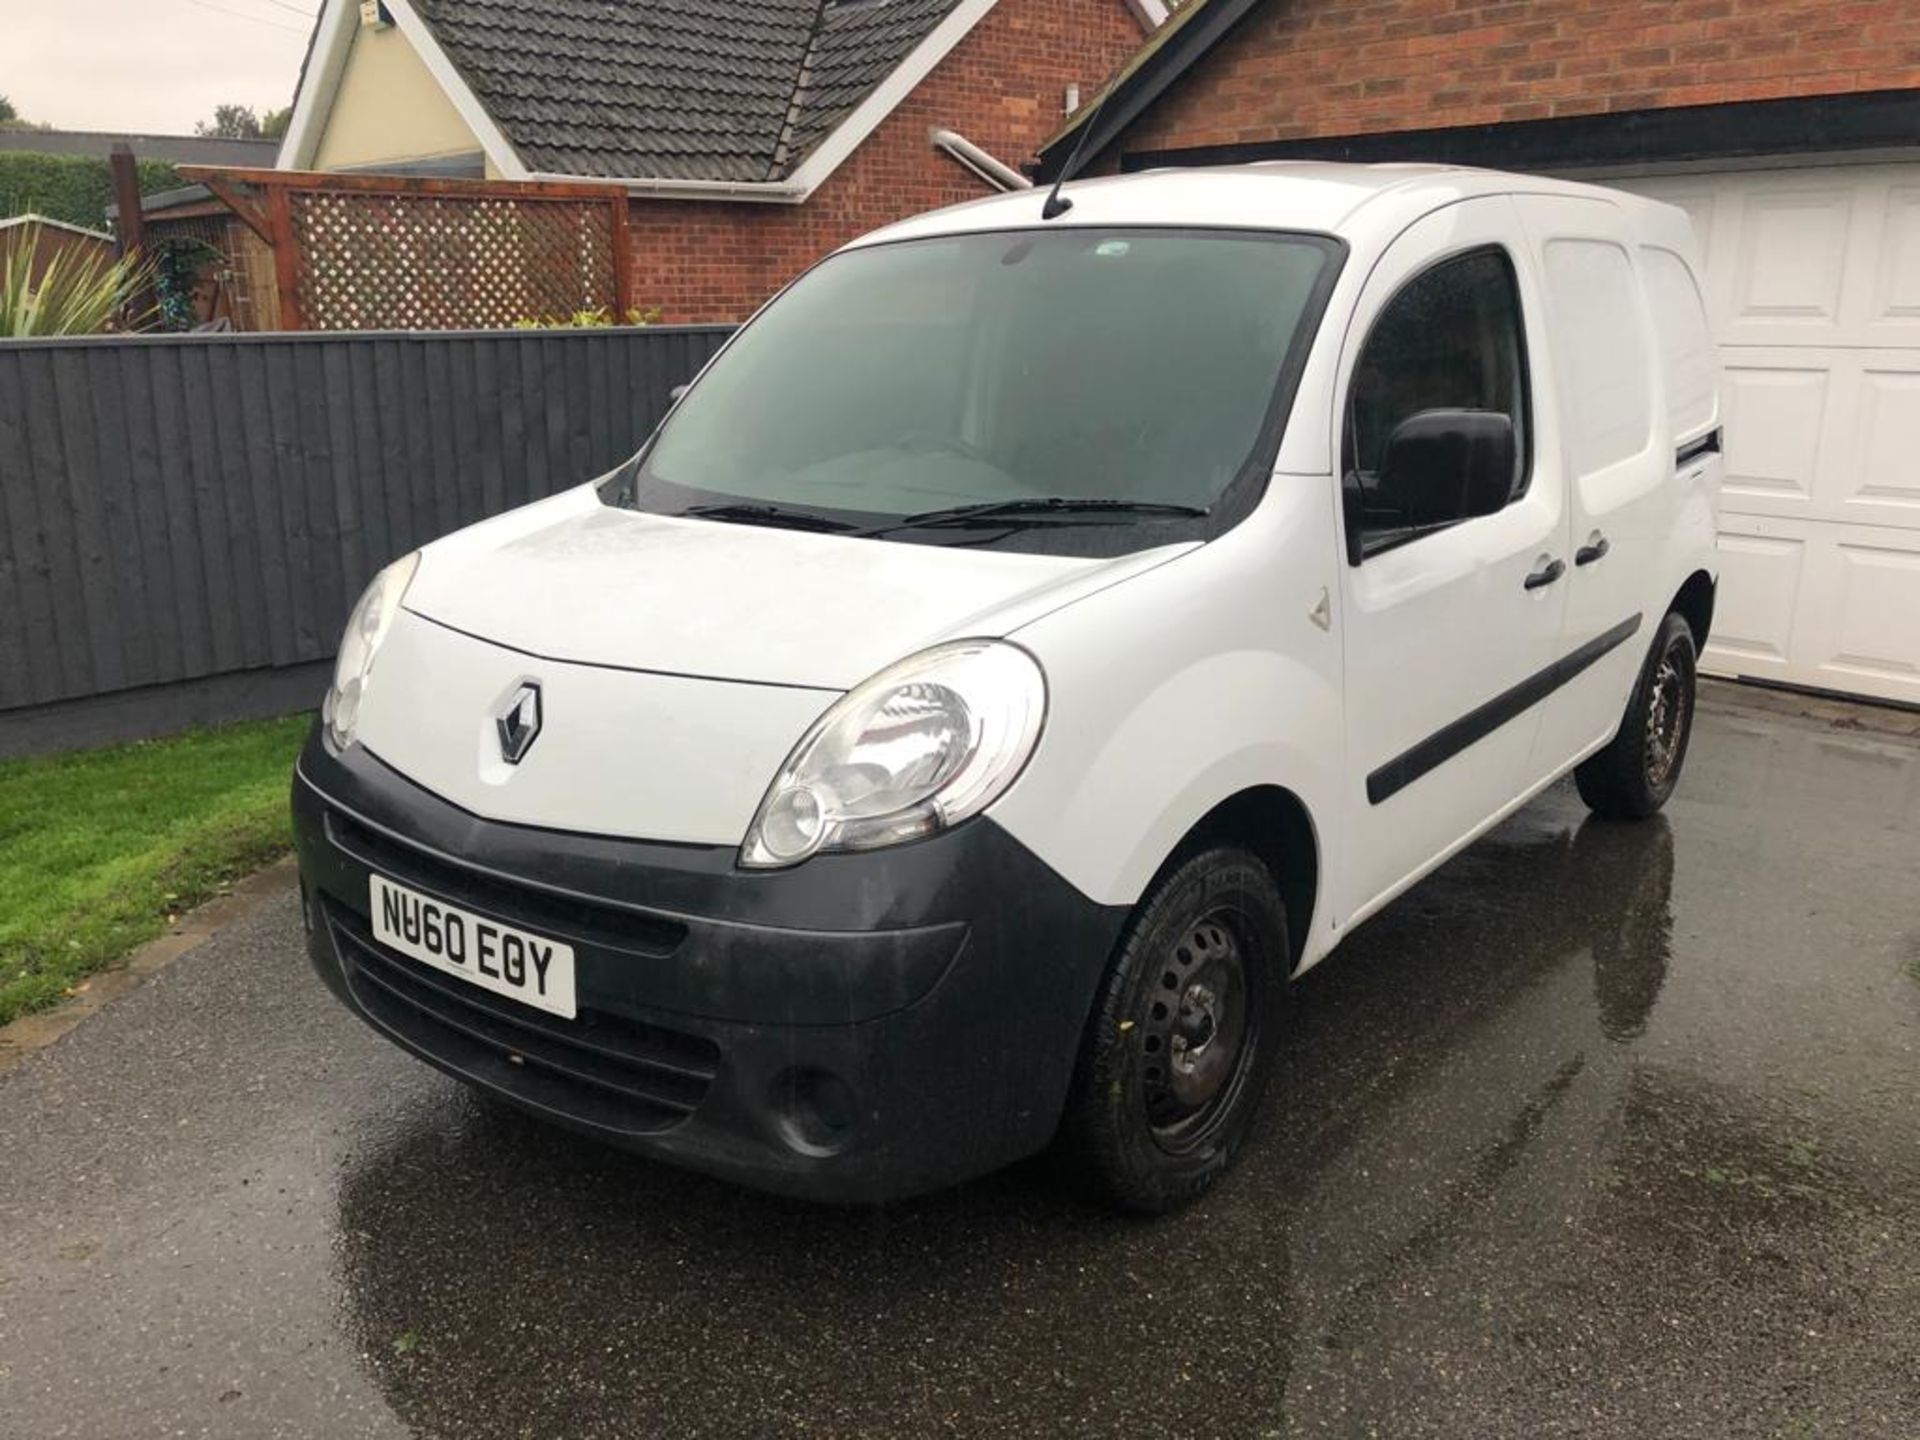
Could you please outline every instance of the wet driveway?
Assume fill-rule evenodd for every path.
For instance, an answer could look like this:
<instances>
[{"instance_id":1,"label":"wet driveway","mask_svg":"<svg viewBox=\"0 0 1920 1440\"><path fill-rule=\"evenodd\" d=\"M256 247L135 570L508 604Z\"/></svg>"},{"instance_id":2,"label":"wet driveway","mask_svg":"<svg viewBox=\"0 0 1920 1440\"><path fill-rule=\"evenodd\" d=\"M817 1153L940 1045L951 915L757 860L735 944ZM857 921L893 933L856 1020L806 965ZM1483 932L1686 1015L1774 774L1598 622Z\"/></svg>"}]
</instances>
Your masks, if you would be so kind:
<instances>
[{"instance_id":1,"label":"wet driveway","mask_svg":"<svg viewBox=\"0 0 1920 1440\"><path fill-rule=\"evenodd\" d=\"M1302 984L1294 1036L1254 1147L1228 1183L1186 1216L1148 1223L1112 1219L1075 1201L1042 1163L883 1212L836 1212L762 1198L595 1148L489 1107L377 1040L332 1003L304 968L293 901L283 896L0 1079L0 1434L7 1436L822 1436L876 1435L1894 1437L1920 1436L1920 742L1759 711L1722 693L1706 703L1683 788L1664 819L1637 828L1592 824L1561 785L1383 914Z\"/></svg>"}]
</instances>

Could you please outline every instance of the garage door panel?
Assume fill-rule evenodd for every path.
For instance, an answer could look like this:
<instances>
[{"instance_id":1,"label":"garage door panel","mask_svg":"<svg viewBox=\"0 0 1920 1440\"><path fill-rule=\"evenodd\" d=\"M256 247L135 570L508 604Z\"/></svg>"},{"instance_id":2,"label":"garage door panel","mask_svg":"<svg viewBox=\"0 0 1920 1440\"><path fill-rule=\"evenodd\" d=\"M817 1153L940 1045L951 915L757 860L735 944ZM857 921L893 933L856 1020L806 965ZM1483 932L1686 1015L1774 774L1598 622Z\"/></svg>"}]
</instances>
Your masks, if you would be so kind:
<instances>
[{"instance_id":1,"label":"garage door panel","mask_svg":"<svg viewBox=\"0 0 1920 1440\"><path fill-rule=\"evenodd\" d=\"M1723 530L1719 538L1721 576L1710 643L1702 659L1703 667L1720 673L1739 674L1774 672L1778 678L1788 665L1806 545L1798 538Z\"/></svg>"},{"instance_id":2,"label":"garage door panel","mask_svg":"<svg viewBox=\"0 0 1920 1440\"><path fill-rule=\"evenodd\" d=\"M1890 185L1884 208L1870 318L1876 344L1895 343L1909 335L1920 341L1920 183Z\"/></svg>"},{"instance_id":3,"label":"garage door panel","mask_svg":"<svg viewBox=\"0 0 1920 1440\"><path fill-rule=\"evenodd\" d=\"M1835 478L1836 497L1863 523L1920 525L1920 353L1897 354L1864 367L1860 374L1856 456Z\"/></svg>"},{"instance_id":4,"label":"garage door panel","mask_svg":"<svg viewBox=\"0 0 1920 1440\"><path fill-rule=\"evenodd\" d=\"M1747 190L1744 197L1725 340L1732 343L1834 343L1840 334L1847 254L1852 236L1855 196L1852 186L1831 184Z\"/></svg>"},{"instance_id":5,"label":"garage door panel","mask_svg":"<svg viewBox=\"0 0 1920 1440\"><path fill-rule=\"evenodd\" d=\"M1778 680L1920 705L1920 554L1906 530L1816 522L1805 525L1729 516L1718 539L1722 571L1712 637L1700 661L1709 673Z\"/></svg>"},{"instance_id":6,"label":"garage door panel","mask_svg":"<svg viewBox=\"0 0 1920 1440\"><path fill-rule=\"evenodd\" d=\"M1900 527L1920 527L1920 349L1861 349L1826 347L1722 347L1722 389L1728 448L1721 504L1725 512Z\"/></svg>"},{"instance_id":7,"label":"garage door panel","mask_svg":"<svg viewBox=\"0 0 1920 1440\"><path fill-rule=\"evenodd\" d=\"M1721 538L1722 579L1714 633L1702 665L1714 670L1920 704L1920 162L1692 174L1614 182L1687 209L1702 246L1710 311L1721 347L1727 447Z\"/></svg>"},{"instance_id":8,"label":"garage door panel","mask_svg":"<svg viewBox=\"0 0 1920 1440\"><path fill-rule=\"evenodd\" d=\"M1621 182L1630 188L1650 194L1657 194L1651 186L1658 184L1657 199L1686 211L1707 273L1701 279L1710 310L1716 318L1725 313L1726 299L1713 291L1724 288L1724 280L1732 267L1717 260L1717 251L1725 244L1719 224L1720 196L1711 183L1697 184L1681 178L1652 182ZM1733 229L1724 227L1729 235Z\"/></svg>"},{"instance_id":9,"label":"garage door panel","mask_svg":"<svg viewBox=\"0 0 1920 1440\"><path fill-rule=\"evenodd\" d=\"M1692 219L1708 272L1708 293L1720 340L1726 345L1903 345L1920 341L1920 166L1878 165L1617 180L1611 183L1683 207Z\"/></svg>"},{"instance_id":10,"label":"garage door panel","mask_svg":"<svg viewBox=\"0 0 1920 1440\"><path fill-rule=\"evenodd\" d=\"M1791 363L1756 364L1743 360L1723 362L1723 399L1728 444L1722 502L1733 507L1742 499L1765 501L1758 513L1783 513L1778 502L1789 502L1785 514L1804 510L1813 499L1828 408L1830 377L1824 366Z\"/></svg>"},{"instance_id":11,"label":"garage door panel","mask_svg":"<svg viewBox=\"0 0 1920 1440\"><path fill-rule=\"evenodd\" d=\"M1920 701L1920 554L1909 548L1873 544L1840 535L1831 538L1830 554L1816 556L1819 563L1836 573L1822 591L1832 596L1830 613L1810 615L1810 636L1817 667L1832 677L1833 688L1864 689L1890 698Z\"/></svg>"}]
</instances>

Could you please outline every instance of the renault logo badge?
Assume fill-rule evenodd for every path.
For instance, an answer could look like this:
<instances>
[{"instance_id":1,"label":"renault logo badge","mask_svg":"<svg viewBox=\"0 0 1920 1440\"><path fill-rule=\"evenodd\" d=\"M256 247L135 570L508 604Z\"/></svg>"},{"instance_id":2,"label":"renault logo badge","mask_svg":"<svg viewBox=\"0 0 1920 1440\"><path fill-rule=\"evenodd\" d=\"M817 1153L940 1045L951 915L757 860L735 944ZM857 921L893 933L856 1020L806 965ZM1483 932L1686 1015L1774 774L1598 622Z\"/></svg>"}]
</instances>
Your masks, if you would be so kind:
<instances>
[{"instance_id":1,"label":"renault logo badge","mask_svg":"<svg viewBox=\"0 0 1920 1440\"><path fill-rule=\"evenodd\" d=\"M495 719L502 758L509 764L519 764L538 736L542 726L542 707L540 686L530 680L520 686Z\"/></svg>"}]
</instances>

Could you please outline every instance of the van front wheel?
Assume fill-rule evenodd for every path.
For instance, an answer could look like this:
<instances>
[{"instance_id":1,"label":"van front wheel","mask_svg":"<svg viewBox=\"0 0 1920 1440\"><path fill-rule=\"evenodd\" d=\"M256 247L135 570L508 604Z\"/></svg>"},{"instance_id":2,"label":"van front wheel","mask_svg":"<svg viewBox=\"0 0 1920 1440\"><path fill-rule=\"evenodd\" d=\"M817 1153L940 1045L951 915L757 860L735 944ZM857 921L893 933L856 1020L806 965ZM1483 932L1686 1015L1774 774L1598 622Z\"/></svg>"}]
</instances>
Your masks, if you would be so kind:
<instances>
[{"instance_id":1,"label":"van front wheel","mask_svg":"<svg viewBox=\"0 0 1920 1440\"><path fill-rule=\"evenodd\" d=\"M1673 611L1666 615L1638 679L1614 741L1575 768L1575 780L1580 797L1598 815L1620 819L1645 819L1660 809L1675 789L1690 739L1696 696L1696 656L1692 630L1684 617Z\"/></svg>"},{"instance_id":2,"label":"van front wheel","mask_svg":"<svg viewBox=\"0 0 1920 1440\"><path fill-rule=\"evenodd\" d=\"M1158 1214L1179 1207L1205 1191L1231 1163L1251 1127L1271 1067L1291 964L1284 906L1272 876L1260 859L1238 847L1216 847L1194 854L1165 875L1137 908L1103 982L1085 1041L1063 1125L1063 1141L1085 1180L1108 1202L1124 1210Z\"/></svg>"}]
</instances>

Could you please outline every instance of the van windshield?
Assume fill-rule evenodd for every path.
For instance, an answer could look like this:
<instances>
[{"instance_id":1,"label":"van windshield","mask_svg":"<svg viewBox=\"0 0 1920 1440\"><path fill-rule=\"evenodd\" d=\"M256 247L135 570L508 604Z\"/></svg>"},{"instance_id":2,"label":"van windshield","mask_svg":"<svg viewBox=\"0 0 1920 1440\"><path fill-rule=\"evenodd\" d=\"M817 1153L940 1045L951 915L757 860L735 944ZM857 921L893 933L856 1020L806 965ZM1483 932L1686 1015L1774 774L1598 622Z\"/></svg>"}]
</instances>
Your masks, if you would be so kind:
<instances>
[{"instance_id":1,"label":"van windshield","mask_svg":"<svg viewBox=\"0 0 1920 1440\"><path fill-rule=\"evenodd\" d=\"M973 233L878 245L832 256L794 284L735 339L688 394L608 498L649 512L882 535L895 540L1114 553L1217 530L1231 486L1256 485L1277 441L1282 373L1311 336L1340 247L1329 238L1273 232L1065 228L1054 230Z\"/></svg>"}]
</instances>

